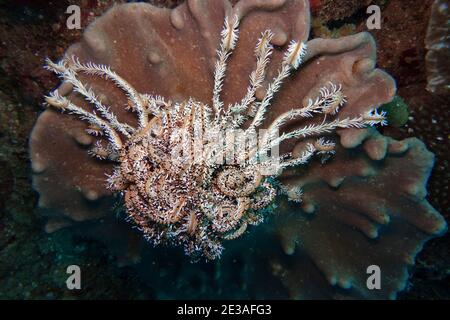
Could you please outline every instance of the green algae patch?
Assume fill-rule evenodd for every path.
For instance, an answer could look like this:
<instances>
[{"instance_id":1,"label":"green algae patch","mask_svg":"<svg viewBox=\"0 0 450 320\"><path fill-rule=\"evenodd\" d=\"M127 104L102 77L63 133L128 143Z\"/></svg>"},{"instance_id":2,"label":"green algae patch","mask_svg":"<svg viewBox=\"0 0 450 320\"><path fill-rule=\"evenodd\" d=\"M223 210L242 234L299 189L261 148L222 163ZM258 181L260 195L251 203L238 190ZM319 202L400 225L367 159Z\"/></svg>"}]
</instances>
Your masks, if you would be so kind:
<instances>
[{"instance_id":1,"label":"green algae patch","mask_svg":"<svg viewBox=\"0 0 450 320\"><path fill-rule=\"evenodd\" d=\"M385 104L380 107L381 110L386 112L387 114L388 125L394 127L401 127L405 125L408 120L409 114L408 107L404 100L399 96L395 96L391 102Z\"/></svg>"}]
</instances>

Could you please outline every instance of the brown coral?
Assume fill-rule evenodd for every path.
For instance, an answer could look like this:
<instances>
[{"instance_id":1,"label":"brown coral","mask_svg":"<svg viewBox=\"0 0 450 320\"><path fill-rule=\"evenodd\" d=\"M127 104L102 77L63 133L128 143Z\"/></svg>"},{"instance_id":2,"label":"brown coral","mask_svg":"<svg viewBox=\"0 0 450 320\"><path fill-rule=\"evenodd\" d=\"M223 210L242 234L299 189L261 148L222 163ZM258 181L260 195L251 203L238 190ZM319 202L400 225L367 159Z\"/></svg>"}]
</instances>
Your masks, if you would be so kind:
<instances>
[{"instance_id":1,"label":"brown coral","mask_svg":"<svg viewBox=\"0 0 450 320\"><path fill-rule=\"evenodd\" d=\"M387 297L394 298L397 291L402 290L407 277L406 268L398 268L399 265L413 265L415 256L420 248L416 244L431 235L440 234L445 228L445 221L425 199L427 193L424 184L432 168L434 156L427 150L422 142L414 138L398 141L381 136L378 132L372 131L365 135L363 144L354 151L346 153L337 151L336 157L326 166L321 167L313 165L298 172L286 175L287 183L295 187L302 186L305 194L301 209L286 203L289 214L278 221L278 230L283 249L287 254L306 255L323 273L326 279L334 288L328 291L329 298L337 298L349 295L361 298L376 297L380 298ZM303 259L299 259L280 276L290 289L290 294L297 297L310 296L320 297L319 290L313 287L304 288L297 285L305 282L309 272L301 272ZM366 268L374 264L382 269L382 290L368 293L365 281L367 277ZM339 293L339 288L348 290ZM346 163L343 169L341 163Z\"/></svg>"}]
</instances>

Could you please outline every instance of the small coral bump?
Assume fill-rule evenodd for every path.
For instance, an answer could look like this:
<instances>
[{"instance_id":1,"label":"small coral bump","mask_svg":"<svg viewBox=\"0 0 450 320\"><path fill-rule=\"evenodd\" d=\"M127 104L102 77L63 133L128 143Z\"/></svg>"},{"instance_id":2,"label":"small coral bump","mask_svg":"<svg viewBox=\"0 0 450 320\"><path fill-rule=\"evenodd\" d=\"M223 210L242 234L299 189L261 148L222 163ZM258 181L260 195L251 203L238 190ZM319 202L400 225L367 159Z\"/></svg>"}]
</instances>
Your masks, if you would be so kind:
<instances>
[{"instance_id":1,"label":"small coral bump","mask_svg":"<svg viewBox=\"0 0 450 320\"><path fill-rule=\"evenodd\" d=\"M376 137L378 138L373 138L369 139L363 144L363 148L364 148L368 156L373 160L381 160L385 158L387 153L388 142L386 138L382 137Z\"/></svg>"},{"instance_id":2,"label":"small coral bump","mask_svg":"<svg viewBox=\"0 0 450 320\"><path fill-rule=\"evenodd\" d=\"M327 280L331 286L335 286L336 285L338 281L336 276L334 275L329 275L328 277L327 275Z\"/></svg>"},{"instance_id":3,"label":"small coral bump","mask_svg":"<svg viewBox=\"0 0 450 320\"><path fill-rule=\"evenodd\" d=\"M296 236L285 235L281 237L281 244L283 251L286 255L293 255L295 252L298 242L298 240Z\"/></svg>"},{"instance_id":4,"label":"small coral bump","mask_svg":"<svg viewBox=\"0 0 450 320\"><path fill-rule=\"evenodd\" d=\"M38 156L34 155L33 157L32 168L33 172L36 173L41 173L45 171L48 167L48 164L44 162L44 160L43 159L39 159Z\"/></svg>"},{"instance_id":5,"label":"small coral bump","mask_svg":"<svg viewBox=\"0 0 450 320\"><path fill-rule=\"evenodd\" d=\"M409 265L411 266L414 265L415 261L416 254L412 253L404 253L403 257L403 261Z\"/></svg>"},{"instance_id":6,"label":"small coral bump","mask_svg":"<svg viewBox=\"0 0 450 320\"><path fill-rule=\"evenodd\" d=\"M352 287L352 283L350 279L344 278L340 278L337 283L341 288L346 289L350 289Z\"/></svg>"},{"instance_id":7,"label":"small coral bump","mask_svg":"<svg viewBox=\"0 0 450 320\"><path fill-rule=\"evenodd\" d=\"M427 195L427 191L425 187L422 184L418 183L413 183L406 187L406 189L407 193L412 196L422 199Z\"/></svg>"},{"instance_id":8,"label":"small coral bump","mask_svg":"<svg viewBox=\"0 0 450 320\"><path fill-rule=\"evenodd\" d=\"M98 199L100 196L97 191L91 190L86 190L88 191L83 191L83 193L86 199L91 200L89 201L94 201Z\"/></svg>"},{"instance_id":9,"label":"small coral bump","mask_svg":"<svg viewBox=\"0 0 450 320\"><path fill-rule=\"evenodd\" d=\"M180 30L184 27L184 20L183 16L179 11L179 9L178 9L174 8L176 9L171 10L170 19L171 24L177 29Z\"/></svg>"},{"instance_id":10,"label":"small coral bump","mask_svg":"<svg viewBox=\"0 0 450 320\"><path fill-rule=\"evenodd\" d=\"M370 166L367 162L360 167L358 171L358 175L361 177L367 177L374 176L377 172L377 171L374 167Z\"/></svg>"},{"instance_id":11,"label":"small coral bump","mask_svg":"<svg viewBox=\"0 0 450 320\"><path fill-rule=\"evenodd\" d=\"M333 177L327 180L328 184L333 188L337 188L344 182L345 178L345 177L341 176L343 177Z\"/></svg>"},{"instance_id":12,"label":"small coral bump","mask_svg":"<svg viewBox=\"0 0 450 320\"><path fill-rule=\"evenodd\" d=\"M303 202L301 208L302 206L302 209L305 213L310 214L314 213L316 209L315 205L313 203L309 202Z\"/></svg>"},{"instance_id":13,"label":"small coral bump","mask_svg":"<svg viewBox=\"0 0 450 320\"><path fill-rule=\"evenodd\" d=\"M391 154L399 154L403 153L407 151L409 147L409 144L405 141L401 141L391 140L389 143L388 148L388 152Z\"/></svg>"},{"instance_id":14,"label":"small coral bump","mask_svg":"<svg viewBox=\"0 0 450 320\"><path fill-rule=\"evenodd\" d=\"M364 232L370 239L374 239L378 238L379 234L378 229L375 227L373 227L368 230Z\"/></svg>"}]
</instances>

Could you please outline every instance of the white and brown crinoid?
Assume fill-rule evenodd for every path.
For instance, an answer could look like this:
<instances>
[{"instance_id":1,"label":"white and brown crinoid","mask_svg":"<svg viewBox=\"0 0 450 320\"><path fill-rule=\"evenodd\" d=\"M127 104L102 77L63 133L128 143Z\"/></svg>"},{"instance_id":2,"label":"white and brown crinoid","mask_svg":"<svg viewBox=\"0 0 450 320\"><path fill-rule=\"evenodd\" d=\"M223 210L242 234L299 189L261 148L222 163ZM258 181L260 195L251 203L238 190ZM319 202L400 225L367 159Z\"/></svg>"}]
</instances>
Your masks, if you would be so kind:
<instances>
[{"instance_id":1,"label":"white and brown crinoid","mask_svg":"<svg viewBox=\"0 0 450 320\"><path fill-rule=\"evenodd\" d=\"M98 143L89 151L93 156L117 163L113 173L107 180L109 190L123 195L127 213L149 240L155 244L164 243L184 246L185 252L194 257L204 256L211 260L219 257L223 249L222 240L233 239L244 233L248 225L255 225L263 222L266 209L273 201L277 193L274 180L286 168L304 164L316 154L333 154L334 144L320 135L332 133L337 128L359 128L385 123L385 117L374 110L353 118L339 118L339 109L345 105L346 100L340 85L331 83L322 89L319 96L304 106L292 106L291 110L280 115L263 131L258 131L274 96L281 88L283 81L300 66L307 49L305 43L292 41L286 51L277 75L269 83L261 100L256 99L256 93L262 86L273 49L271 43L273 35L270 30L263 32L254 50L256 65L250 76L249 86L242 100L226 107L221 100L222 84L226 73L227 61L237 44L239 18L225 18L215 69L212 107L188 97L182 103L173 103L161 97L140 93L107 66L82 63L75 57L55 63L48 61L47 68L56 73L94 106L94 112L86 111L55 91L46 98L47 104L78 116L90 124L88 132L93 135L104 135L109 143ZM138 124L136 128L128 124L121 123L95 93L80 80L79 74L102 77L111 81L126 93L130 110L136 113ZM289 139L304 139L304 149L297 158L288 154L277 155L276 150L280 143ZM310 118L314 116L320 117L324 120L278 135L279 128L292 119ZM301 190L297 190L295 195L289 195L296 200L300 200ZM286 189L280 184L280 192Z\"/></svg>"}]
</instances>

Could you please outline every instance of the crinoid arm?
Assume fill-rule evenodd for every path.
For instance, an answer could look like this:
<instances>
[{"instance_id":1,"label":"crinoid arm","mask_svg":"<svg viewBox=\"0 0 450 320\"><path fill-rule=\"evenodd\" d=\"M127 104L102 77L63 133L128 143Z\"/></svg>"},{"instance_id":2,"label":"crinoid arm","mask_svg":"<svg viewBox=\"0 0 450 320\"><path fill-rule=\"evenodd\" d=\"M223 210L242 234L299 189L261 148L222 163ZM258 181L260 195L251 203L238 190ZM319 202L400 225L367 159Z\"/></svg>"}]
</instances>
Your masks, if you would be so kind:
<instances>
[{"instance_id":1,"label":"crinoid arm","mask_svg":"<svg viewBox=\"0 0 450 320\"><path fill-rule=\"evenodd\" d=\"M234 127L240 127L247 117L240 115L248 112L248 108L253 105L256 99L256 90L261 87L265 78L267 66L270 61L270 57L274 48L270 43L273 37L273 33L269 30L265 30L261 35L255 48L256 64L255 70L250 75L250 82L246 94L239 103L235 103L233 106L229 106L229 113L234 114Z\"/></svg>"},{"instance_id":2,"label":"crinoid arm","mask_svg":"<svg viewBox=\"0 0 450 320\"><path fill-rule=\"evenodd\" d=\"M68 99L61 96L56 90L48 95L45 99L47 104L52 106L63 111L67 111L71 114L77 115L81 119L86 121L90 124L99 128L105 133L114 150L118 151L122 148L123 144L121 138L114 129L111 124L94 114L89 112L78 106L74 104Z\"/></svg>"},{"instance_id":3,"label":"crinoid arm","mask_svg":"<svg viewBox=\"0 0 450 320\"><path fill-rule=\"evenodd\" d=\"M70 84L74 87L75 91L82 95L87 101L95 106L95 108L101 115L111 126L113 128L128 138L136 130L127 124L120 123L115 115L110 111L108 107L103 104L95 94L91 88L87 88L78 78L78 75L76 71L77 67L73 68L66 60L62 60L56 64L49 59L46 60L47 63L46 68L54 72L59 76L65 81Z\"/></svg>"},{"instance_id":4,"label":"crinoid arm","mask_svg":"<svg viewBox=\"0 0 450 320\"><path fill-rule=\"evenodd\" d=\"M148 124L148 118L147 113L145 109L143 100L141 94L136 91L128 82L118 75L107 66L103 65L97 65L90 62L86 64L81 63L76 57L72 57L71 62L71 67L74 71L78 72L82 72L86 74L98 76L103 77L115 83L118 87L124 91L128 99L132 102L133 108L137 113L140 127L143 128Z\"/></svg>"},{"instance_id":5,"label":"crinoid arm","mask_svg":"<svg viewBox=\"0 0 450 320\"><path fill-rule=\"evenodd\" d=\"M219 50L217 51L218 57L215 68L214 77L213 102L213 108L215 112L217 121L220 117L222 111L223 113L223 103L220 98L220 94L222 90L227 64L228 59L235 47L238 39L239 31L238 33L239 19L237 16L230 18L226 17L225 20L224 27L221 33L221 41Z\"/></svg>"}]
</instances>

